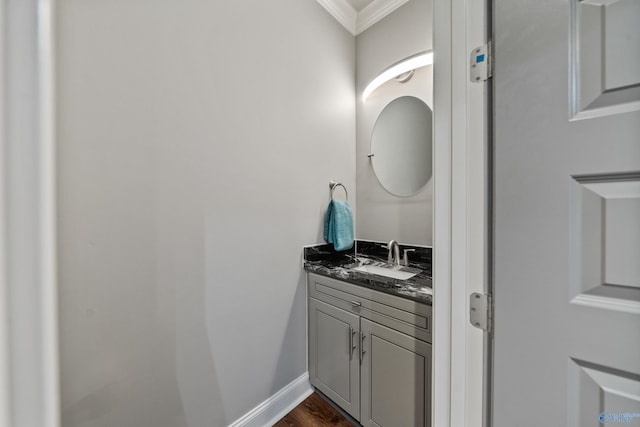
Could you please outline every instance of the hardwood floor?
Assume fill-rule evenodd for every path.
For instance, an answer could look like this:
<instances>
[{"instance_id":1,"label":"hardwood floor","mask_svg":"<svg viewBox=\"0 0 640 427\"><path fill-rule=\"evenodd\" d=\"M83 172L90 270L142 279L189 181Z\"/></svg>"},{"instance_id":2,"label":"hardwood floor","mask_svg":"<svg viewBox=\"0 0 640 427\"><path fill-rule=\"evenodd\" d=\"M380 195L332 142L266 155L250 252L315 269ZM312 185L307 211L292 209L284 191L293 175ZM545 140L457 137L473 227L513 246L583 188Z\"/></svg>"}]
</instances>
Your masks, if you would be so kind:
<instances>
[{"instance_id":1,"label":"hardwood floor","mask_svg":"<svg viewBox=\"0 0 640 427\"><path fill-rule=\"evenodd\" d=\"M344 417L321 397L316 393L311 395L272 427L323 427L327 426L344 427L354 427L356 426Z\"/></svg>"}]
</instances>

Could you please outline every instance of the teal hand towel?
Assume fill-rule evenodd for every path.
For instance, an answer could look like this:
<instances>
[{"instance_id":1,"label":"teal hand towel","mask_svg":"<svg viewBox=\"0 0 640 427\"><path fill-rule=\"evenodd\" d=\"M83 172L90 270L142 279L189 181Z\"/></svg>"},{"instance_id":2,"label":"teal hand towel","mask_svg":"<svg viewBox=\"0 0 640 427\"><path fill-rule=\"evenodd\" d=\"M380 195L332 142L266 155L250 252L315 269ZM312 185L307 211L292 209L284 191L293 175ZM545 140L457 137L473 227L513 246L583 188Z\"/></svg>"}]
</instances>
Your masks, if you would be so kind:
<instances>
[{"instance_id":1,"label":"teal hand towel","mask_svg":"<svg viewBox=\"0 0 640 427\"><path fill-rule=\"evenodd\" d=\"M324 228L324 237L327 242L333 244L336 251L341 251L351 249L354 244L353 219L351 208L347 201L331 200L328 207L325 217Z\"/></svg>"}]
</instances>

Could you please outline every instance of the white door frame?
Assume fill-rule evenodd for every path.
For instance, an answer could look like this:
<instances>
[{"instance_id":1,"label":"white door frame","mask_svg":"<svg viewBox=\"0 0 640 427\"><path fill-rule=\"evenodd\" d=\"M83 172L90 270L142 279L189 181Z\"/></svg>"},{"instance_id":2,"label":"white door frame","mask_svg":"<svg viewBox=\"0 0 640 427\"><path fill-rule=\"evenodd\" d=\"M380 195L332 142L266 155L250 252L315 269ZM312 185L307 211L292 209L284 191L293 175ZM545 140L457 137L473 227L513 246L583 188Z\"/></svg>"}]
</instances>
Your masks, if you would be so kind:
<instances>
[{"instance_id":1,"label":"white door frame","mask_svg":"<svg viewBox=\"0 0 640 427\"><path fill-rule=\"evenodd\" d=\"M53 61L52 0L33 0L15 1L3 0L0 4L0 180L0 427L59 427L59 409L55 237L55 185L53 93Z\"/></svg>"},{"instance_id":2,"label":"white door frame","mask_svg":"<svg viewBox=\"0 0 640 427\"><path fill-rule=\"evenodd\" d=\"M434 290L433 426L478 427L483 426L483 332L470 326L468 319L468 303L471 292L485 292L486 270L486 198L487 194L486 149L487 120L490 116L486 111L486 83L469 83L469 54L474 47L486 43L486 31L487 15L486 2L461 0L434 0L434 132L435 136L434 157Z\"/></svg>"}]
</instances>

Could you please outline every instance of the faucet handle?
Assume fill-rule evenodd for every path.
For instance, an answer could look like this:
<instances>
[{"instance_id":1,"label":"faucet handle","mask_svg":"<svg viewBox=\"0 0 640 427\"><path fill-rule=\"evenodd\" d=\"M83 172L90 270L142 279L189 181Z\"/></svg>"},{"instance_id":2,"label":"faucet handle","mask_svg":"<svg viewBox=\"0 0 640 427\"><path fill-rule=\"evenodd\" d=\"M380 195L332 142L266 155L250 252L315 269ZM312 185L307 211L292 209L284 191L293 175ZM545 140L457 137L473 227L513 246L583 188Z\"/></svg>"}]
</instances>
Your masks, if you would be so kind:
<instances>
[{"instance_id":1,"label":"faucet handle","mask_svg":"<svg viewBox=\"0 0 640 427\"><path fill-rule=\"evenodd\" d=\"M409 264L408 253L410 252L414 252L417 250L415 249L406 249L404 250L403 259L403 264L404 266L408 266Z\"/></svg>"}]
</instances>

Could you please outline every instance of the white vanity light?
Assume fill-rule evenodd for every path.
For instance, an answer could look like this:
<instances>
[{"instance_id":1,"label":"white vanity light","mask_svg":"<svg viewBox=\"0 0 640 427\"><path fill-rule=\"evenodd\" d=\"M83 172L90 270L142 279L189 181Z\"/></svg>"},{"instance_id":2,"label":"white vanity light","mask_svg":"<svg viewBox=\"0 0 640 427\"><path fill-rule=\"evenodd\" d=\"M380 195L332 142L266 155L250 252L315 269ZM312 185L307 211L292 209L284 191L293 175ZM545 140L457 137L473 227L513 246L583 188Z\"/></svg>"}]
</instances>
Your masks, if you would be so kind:
<instances>
[{"instance_id":1,"label":"white vanity light","mask_svg":"<svg viewBox=\"0 0 640 427\"><path fill-rule=\"evenodd\" d=\"M374 92L375 90L386 82L402 74L418 68L433 64L433 51L427 51L409 57L393 65L385 70L373 80L368 85L363 92L363 101L366 101L370 94Z\"/></svg>"}]
</instances>

